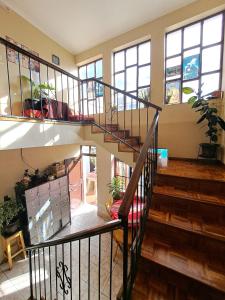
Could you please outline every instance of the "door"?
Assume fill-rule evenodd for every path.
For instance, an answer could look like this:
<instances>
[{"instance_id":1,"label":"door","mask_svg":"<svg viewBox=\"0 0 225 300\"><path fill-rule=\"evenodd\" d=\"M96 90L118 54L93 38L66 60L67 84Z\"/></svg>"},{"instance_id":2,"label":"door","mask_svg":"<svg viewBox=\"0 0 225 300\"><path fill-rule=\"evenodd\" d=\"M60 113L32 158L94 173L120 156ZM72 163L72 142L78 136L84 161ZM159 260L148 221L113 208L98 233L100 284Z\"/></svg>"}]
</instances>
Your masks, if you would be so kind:
<instances>
[{"instance_id":1,"label":"door","mask_svg":"<svg viewBox=\"0 0 225 300\"><path fill-rule=\"evenodd\" d=\"M77 209L80 205L82 201L82 192L83 186L82 171L82 164L81 157L77 158L66 159L65 162L69 183L70 202L71 210L73 210Z\"/></svg>"}]
</instances>

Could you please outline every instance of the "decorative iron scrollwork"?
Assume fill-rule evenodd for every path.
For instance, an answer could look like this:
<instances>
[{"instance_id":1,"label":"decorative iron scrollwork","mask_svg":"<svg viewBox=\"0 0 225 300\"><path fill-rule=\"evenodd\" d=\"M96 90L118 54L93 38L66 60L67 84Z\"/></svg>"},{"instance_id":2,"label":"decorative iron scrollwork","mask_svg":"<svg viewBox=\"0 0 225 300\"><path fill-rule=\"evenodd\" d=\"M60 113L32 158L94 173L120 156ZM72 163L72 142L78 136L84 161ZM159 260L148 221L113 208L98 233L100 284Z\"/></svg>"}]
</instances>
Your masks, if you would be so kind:
<instances>
[{"instance_id":1,"label":"decorative iron scrollwork","mask_svg":"<svg viewBox=\"0 0 225 300\"><path fill-rule=\"evenodd\" d=\"M69 266L65 265L61 260L56 268L56 274L57 276L60 280L60 287L63 291L64 294L68 295L69 291L68 289L71 289L71 278L67 275L68 267Z\"/></svg>"}]
</instances>

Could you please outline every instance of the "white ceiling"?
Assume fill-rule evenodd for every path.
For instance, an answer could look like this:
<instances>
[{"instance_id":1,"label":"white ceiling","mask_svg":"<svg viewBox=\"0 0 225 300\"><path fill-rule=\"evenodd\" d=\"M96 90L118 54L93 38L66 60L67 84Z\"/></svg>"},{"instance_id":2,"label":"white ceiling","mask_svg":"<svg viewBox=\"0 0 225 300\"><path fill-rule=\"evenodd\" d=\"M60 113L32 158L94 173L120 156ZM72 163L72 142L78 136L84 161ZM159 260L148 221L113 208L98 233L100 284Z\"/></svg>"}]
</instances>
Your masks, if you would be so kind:
<instances>
[{"instance_id":1,"label":"white ceiling","mask_svg":"<svg viewBox=\"0 0 225 300\"><path fill-rule=\"evenodd\" d=\"M195 0L60 0L2 0L7 6L23 17L66 49L75 54L83 51L143 24L167 13L193 2Z\"/></svg>"}]
</instances>

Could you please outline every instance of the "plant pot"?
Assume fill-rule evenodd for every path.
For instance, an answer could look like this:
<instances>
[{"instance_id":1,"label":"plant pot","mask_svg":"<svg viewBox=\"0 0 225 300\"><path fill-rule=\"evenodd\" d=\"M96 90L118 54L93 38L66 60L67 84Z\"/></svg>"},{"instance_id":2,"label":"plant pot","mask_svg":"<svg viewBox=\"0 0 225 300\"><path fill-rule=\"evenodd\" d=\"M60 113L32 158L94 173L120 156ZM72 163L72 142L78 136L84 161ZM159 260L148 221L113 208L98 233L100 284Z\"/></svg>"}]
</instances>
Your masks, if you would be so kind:
<instances>
[{"instance_id":1,"label":"plant pot","mask_svg":"<svg viewBox=\"0 0 225 300\"><path fill-rule=\"evenodd\" d=\"M13 222L9 224L4 226L3 229L3 235L9 236L13 234L18 231L19 225L19 221L18 219Z\"/></svg>"},{"instance_id":2,"label":"plant pot","mask_svg":"<svg viewBox=\"0 0 225 300\"><path fill-rule=\"evenodd\" d=\"M202 143L201 145L200 143L200 149L201 151L199 156L203 158L210 159L217 159L217 152L219 145L219 144Z\"/></svg>"}]
</instances>

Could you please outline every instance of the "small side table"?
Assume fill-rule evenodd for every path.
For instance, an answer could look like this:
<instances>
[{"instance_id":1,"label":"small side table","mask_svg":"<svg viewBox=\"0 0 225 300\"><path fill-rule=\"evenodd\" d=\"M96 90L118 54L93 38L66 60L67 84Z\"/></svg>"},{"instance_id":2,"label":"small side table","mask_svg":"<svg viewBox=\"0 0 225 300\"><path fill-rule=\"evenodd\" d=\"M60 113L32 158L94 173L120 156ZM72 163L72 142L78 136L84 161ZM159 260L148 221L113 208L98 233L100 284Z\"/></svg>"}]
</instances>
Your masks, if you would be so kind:
<instances>
[{"instance_id":1,"label":"small side table","mask_svg":"<svg viewBox=\"0 0 225 300\"><path fill-rule=\"evenodd\" d=\"M23 253L24 258L26 258L26 251L23 236L22 231L19 231L10 236L1 236L2 242L3 243L4 255L5 256L7 260L9 265L9 269L12 269L12 262L13 258L14 258L21 253ZM12 246L14 245L17 244L18 250L14 253L12 253Z\"/></svg>"}]
</instances>

